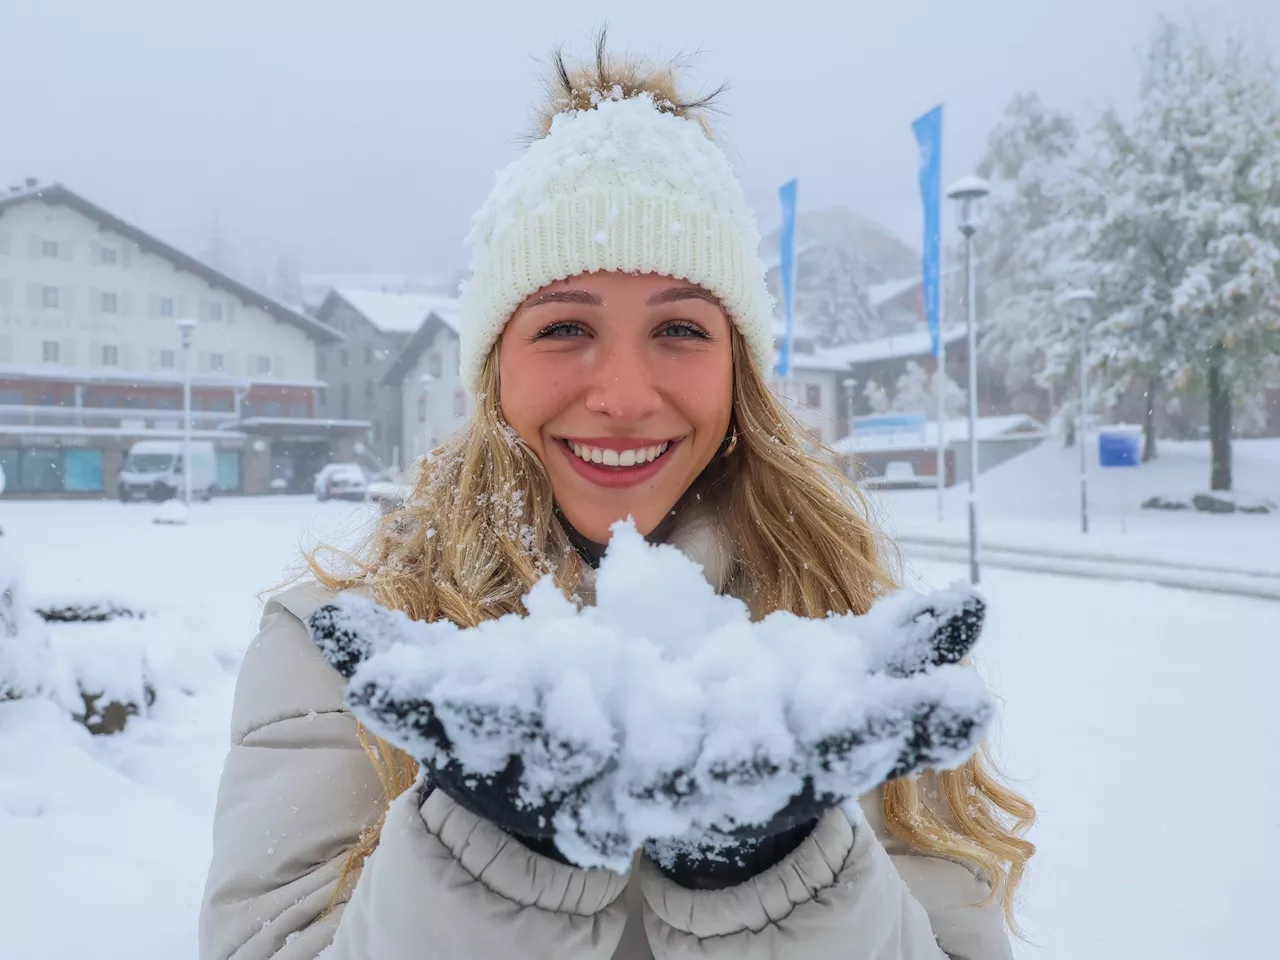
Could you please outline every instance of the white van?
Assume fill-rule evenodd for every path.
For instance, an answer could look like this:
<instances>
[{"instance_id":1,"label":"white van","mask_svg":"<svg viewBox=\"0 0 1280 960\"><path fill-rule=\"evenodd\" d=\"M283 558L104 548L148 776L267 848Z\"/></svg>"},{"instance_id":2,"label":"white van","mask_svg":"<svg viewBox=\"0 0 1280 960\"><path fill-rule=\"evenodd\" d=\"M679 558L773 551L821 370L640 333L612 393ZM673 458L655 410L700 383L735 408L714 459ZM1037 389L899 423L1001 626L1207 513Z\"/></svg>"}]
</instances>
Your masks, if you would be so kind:
<instances>
[{"instance_id":1,"label":"white van","mask_svg":"<svg viewBox=\"0 0 1280 960\"><path fill-rule=\"evenodd\" d=\"M120 500L125 503L137 497L160 501L182 496L185 492L183 470L183 442L178 440L136 442L131 448L120 474L118 490ZM216 451L211 441L194 441L190 442L191 458L191 488L193 497L208 500L212 497L217 478Z\"/></svg>"}]
</instances>

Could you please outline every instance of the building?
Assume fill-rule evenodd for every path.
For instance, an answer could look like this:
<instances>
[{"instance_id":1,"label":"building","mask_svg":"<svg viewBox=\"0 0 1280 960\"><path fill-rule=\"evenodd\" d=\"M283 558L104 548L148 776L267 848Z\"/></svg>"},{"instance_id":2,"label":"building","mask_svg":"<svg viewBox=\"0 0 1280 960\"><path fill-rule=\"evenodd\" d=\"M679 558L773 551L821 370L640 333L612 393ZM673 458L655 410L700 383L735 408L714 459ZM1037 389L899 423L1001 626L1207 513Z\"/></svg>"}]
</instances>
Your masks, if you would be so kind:
<instances>
[{"instance_id":1,"label":"building","mask_svg":"<svg viewBox=\"0 0 1280 960\"><path fill-rule=\"evenodd\" d=\"M324 324L242 284L61 186L29 183L0 195L0 460L6 475L5 496L114 496L120 464L135 439L181 439L184 366L191 377L193 436L214 441L219 453L219 493L309 489L311 475L333 456L348 456L367 434L368 423L330 421L317 415L316 347L341 341L341 335ZM184 355L177 318L196 319L189 352Z\"/></svg>"},{"instance_id":2,"label":"building","mask_svg":"<svg viewBox=\"0 0 1280 960\"><path fill-rule=\"evenodd\" d=\"M319 348L319 374L327 381L327 388L320 394L319 415L339 419L369 420L373 425L369 446L375 462L371 466L398 467L411 461L403 445L406 423L403 413L403 400L399 388L384 386L384 378L413 335L423 326L425 318L435 310L450 316L456 309L456 301L436 295L341 287L330 290L316 314L317 319L342 333L344 340Z\"/></svg>"},{"instance_id":3,"label":"building","mask_svg":"<svg viewBox=\"0 0 1280 960\"><path fill-rule=\"evenodd\" d=\"M385 374L382 382L386 389L395 391L400 398L401 410L403 463L407 466L437 447L447 437L465 424L473 409L471 399L461 384L459 368L459 313L456 301L438 302L429 312Z\"/></svg>"}]
</instances>

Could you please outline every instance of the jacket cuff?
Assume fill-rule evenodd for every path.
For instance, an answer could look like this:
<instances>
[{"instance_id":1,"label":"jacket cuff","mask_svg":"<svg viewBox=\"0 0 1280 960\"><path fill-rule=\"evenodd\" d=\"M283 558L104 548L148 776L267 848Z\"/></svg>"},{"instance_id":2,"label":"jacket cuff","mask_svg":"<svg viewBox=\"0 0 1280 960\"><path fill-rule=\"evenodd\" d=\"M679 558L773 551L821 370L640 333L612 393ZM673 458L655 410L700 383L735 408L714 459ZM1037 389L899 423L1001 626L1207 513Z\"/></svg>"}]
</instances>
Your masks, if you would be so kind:
<instances>
[{"instance_id":1,"label":"jacket cuff","mask_svg":"<svg viewBox=\"0 0 1280 960\"><path fill-rule=\"evenodd\" d=\"M553 912L589 917L606 908L620 896L628 882L626 876L598 868L586 869L555 861L531 850L492 823L466 810L439 790L431 790L421 805L421 817L429 833L435 836L464 870L497 895L509 901Z\"/></svg>"},{"instance_id":2,"label":"jacket cuff","mask_svg":"<svg viewBox=\"0 0 1280 960\"><path fill-rule=\"evenodd\" d=\"M846 817L838 808L825 813L812 832L782 861L740 885L720 890L688 890L664 876L658 866L646 857L639 862L639 875L645 901L658 920L679 932L701 939L759 930L783 920L798 906L814 900L822 890L834 885L854 851L855 830Z\"/></svg>"}]
</instances>

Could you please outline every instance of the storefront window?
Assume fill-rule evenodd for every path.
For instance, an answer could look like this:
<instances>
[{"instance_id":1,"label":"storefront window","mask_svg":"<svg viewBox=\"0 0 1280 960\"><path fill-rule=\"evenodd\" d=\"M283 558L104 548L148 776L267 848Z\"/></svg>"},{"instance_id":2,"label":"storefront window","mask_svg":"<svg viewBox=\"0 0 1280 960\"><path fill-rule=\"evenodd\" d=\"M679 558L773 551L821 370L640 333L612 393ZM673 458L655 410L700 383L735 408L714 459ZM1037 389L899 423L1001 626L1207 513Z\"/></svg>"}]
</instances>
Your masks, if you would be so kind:
<instances>
[{"instance_id":1,"label":"storefront window","mask_svg":"<svg viewBox=\"0 0 1280 960\"><path fill-rule=\"evenodd\" d=\"M63 490L62 469L60 451L56 448L23 448L21 452L20 481L21 489L26 492L58 492Z\"/></svg>"},{"instance_id":2,"label":"storefront window","mask_svg":"<svg viewBox=\"0 0 1280 960\"><path fill-rule=\"evenodd\" d=\"M101 492L104 488L103 455L100 449L65 449L63 453L63 466L64 488L67 492Z\"/></svg>"},{"instance_id":3,"label":"storefront window","mask_svg":"<svg viewBox=\"0 0 1280 960\"><path fill-rule=\"evenodd\" d=\"M216 463L217 477L216 482L218 491L222 493L240 492L242 488L242 455L240 450L218 450L216 456Z\"/></svg>"}]
</instances>

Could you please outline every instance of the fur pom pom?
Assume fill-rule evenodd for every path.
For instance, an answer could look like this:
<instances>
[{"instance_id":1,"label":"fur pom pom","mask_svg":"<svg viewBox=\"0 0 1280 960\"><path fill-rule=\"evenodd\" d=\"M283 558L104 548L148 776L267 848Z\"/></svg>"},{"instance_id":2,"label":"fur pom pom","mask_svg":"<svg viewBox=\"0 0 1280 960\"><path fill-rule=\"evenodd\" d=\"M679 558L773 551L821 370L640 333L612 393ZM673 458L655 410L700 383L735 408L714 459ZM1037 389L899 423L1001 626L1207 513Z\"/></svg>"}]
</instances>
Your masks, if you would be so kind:
<instances>
[{"instance_id":1,"label":"fur pom pom","mask_svg":"<svg viewBox=\"0 0 1280 960\"><path fill-rule=\"evenodd\" d=\"M708 95L686 100L681 96L678 73L691 64L692 58L687 56L678 57L664 64L631 57L615 58L607 53L607 30L601 29L595 37L593 62L570 66L559 47L551 55L549 76L545 80L546 98L538 111L535 130L530 139L535 140L547 135L556 116L569 112L590 110L603 100L623 100L648 95L661 111L698 122L707 136L714 140L714 134L706 115L716 110L717 101L728 87L724 83Z\"/></svg>"}]
</instances>

